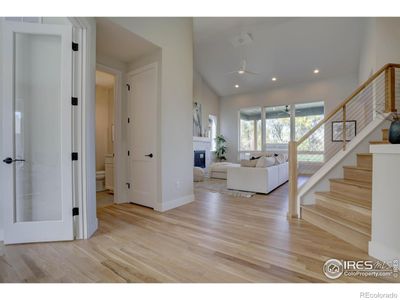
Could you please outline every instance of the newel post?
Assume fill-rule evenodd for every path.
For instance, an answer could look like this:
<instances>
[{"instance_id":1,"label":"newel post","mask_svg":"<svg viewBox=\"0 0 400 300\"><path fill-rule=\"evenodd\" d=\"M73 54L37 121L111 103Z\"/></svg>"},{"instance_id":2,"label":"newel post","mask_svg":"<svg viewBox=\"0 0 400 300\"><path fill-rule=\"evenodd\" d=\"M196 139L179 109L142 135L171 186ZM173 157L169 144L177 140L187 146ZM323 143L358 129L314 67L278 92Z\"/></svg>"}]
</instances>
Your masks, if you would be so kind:
<instances>
[{"instance_id":1,"label":"newel post","mask_svg":"<svg viewBox=\"0 0 400 300\"><path fill-rule=\"evenodd\" d=\"M388 67L385 71L385 112L387 113L394 112L396 111L395 102L395 68L393 67Z\"/></svg>"},{"instance_id":2,"label":"newel post","mask_svg":"<svg viewBox=\"0 0 400 300\"><path fill-rule=\"evenodd\" d=\"M298 186L297 185L298 181L297 160L297 142L295 141L290 141L289 144L289 197L288 214L288 218L298 218L298 214L297 209L298 205L297 200L297 190Z\"/></svg>"}]
</instances>

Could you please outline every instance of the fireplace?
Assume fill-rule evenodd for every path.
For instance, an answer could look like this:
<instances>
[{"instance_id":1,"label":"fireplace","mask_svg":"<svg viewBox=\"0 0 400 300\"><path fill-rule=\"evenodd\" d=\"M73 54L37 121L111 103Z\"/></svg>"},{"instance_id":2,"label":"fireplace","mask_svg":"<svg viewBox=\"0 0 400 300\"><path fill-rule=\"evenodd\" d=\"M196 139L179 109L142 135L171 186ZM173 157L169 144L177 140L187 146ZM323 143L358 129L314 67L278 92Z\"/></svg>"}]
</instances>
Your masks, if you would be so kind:
<instances>
[{"instance_id":1,"label":"fireplace","mask_svg":"<svg viewBox=\"0 0 400 300\"><path fill-rule=\"evenodd\" d=\"M196 167L205 168L206 166L206 151L202 150L195 150L194 153L194 166Z\"/></svg>"}]
</instances>

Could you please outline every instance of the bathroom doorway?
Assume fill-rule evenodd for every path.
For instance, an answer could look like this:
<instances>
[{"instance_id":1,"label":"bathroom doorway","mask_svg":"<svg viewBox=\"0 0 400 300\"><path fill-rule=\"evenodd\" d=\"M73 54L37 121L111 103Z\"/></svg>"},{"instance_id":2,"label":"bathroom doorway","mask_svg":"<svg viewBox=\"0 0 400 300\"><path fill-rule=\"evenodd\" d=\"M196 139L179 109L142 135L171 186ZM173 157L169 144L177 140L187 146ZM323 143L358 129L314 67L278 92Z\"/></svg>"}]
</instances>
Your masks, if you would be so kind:
<instances>
[{"instance_id":1,"label":"bathroom doorway","mask_svg":"<svg viewBox=\"0 0 400 300\"><path fill-rule=\"evenodd\" d=\"M108 206L114 204L114 167L115 119L114 115L115 105L115 93L116 79L114 75L102 70L96 70L96 198L97 208Z\"/></svg>"}]
</instances>

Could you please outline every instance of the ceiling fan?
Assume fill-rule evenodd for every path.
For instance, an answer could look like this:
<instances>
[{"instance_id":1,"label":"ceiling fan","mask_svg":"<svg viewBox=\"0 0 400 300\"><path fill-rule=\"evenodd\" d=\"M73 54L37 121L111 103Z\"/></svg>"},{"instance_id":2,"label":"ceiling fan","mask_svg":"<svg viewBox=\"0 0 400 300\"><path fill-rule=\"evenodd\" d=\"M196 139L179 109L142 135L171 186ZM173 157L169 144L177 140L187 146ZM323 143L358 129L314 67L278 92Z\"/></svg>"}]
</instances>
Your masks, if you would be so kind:
<instances>
[{"instance_id":1,"label":"ceiling fan","mask_svg":"<svg viewBox=\"0 0 400 300\"><path fill-rule=\"evenodd\" d=\"M235 71L229 72L226 74L237 74L241 75L246 74L255 75L259 75L259 73L253 72L247 69L247 63L245 59L243 59L241 65L239 69Z\"/></svg>"}]
</instances>

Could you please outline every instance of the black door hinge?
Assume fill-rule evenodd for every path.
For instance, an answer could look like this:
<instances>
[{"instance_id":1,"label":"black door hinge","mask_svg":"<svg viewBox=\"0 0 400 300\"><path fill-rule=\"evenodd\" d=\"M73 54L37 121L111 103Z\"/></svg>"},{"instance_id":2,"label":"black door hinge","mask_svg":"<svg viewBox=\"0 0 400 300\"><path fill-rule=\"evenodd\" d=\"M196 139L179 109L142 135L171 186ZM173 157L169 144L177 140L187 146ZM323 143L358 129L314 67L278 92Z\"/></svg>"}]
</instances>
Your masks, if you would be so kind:
<instances>
[{"instance_id":1,"label":"black door hinge","mask_svg":"<svg viewBox=\"0 0 400 300\"><path fill-rule=\"evenodd\" d=\"M78 153L76 152L72 152L72 153L71 157L73 161L77 161L78 159Z\"/></svg>"},{"instance_id":2,"label":"black door hinge","mask_svg":"<svg viewBox=\"0 0 400 300\"><path fill-rule=\"evenodd\" d=\"M126 183L128 189L130 189L130 183Z\"/></svg>"},{"instance_id":3,"label":"black door hinge","mask_svg":"<svg viewBox=\"0 0 400 300\"><path fill-rule=\"evenodd\" d=\"M72 97L71 99L71 103L73 106L77 106L78 104L78 98L76 97Z\"/></svg>"},{"instance_id":4,"label":"black door hinge","mask_svg":"<svg viewBox=\"0 0 400 300\"><path fill-rule=\"evenodd\" d=\"M128 123L130 123L130 118L128 118Z\"/></svg>"},{"instance_id":5,"label":"black door hinge","mask_svg":"<svg viewBox=\"0 0 400 300\"><path fill-rule=\"evenodd\" d=\"M72 210L72 216L76 216L79 215L79 207L74 207Z\"/></svg>"},{"instance_id":6,"label":"black door hinge","mask_svg":"<svg viewBox=\"0 0 400 300\"><path fill-rule=\"evenodd\" d=\"M127 155L130 156L130 152L129 149Z\"/></svg>"},{"instance_id":7,"label":"black door hinge","mask_svg":"<svg viewBox=\"0 0 400 300\"><path fill-rule=\"evenodd\" d=\"M129 92L131 88L130 84L126 84L126 85L128 89Z\"/></svg>"},{"instance_id":8,"label":"black door hinge","mask_svg":"<svg viewBox=\"0 0 400 300\"><path fill-rule=\"evenodd\" d=\"M72 42L72 50L74 51L78 51L79 49L79 44L77 43Z\"/></svg>"}]
</instances>

